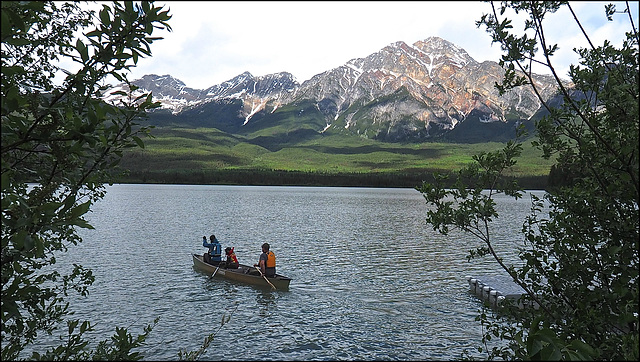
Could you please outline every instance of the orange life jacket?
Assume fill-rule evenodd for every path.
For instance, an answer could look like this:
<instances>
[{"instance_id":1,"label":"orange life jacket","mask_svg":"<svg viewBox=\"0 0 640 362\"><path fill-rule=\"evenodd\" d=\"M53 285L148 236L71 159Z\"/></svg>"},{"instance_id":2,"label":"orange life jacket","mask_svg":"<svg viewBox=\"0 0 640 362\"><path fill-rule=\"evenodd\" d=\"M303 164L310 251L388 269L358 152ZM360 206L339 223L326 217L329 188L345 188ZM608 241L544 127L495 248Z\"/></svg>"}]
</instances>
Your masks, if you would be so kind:
<instances>
[{"instance_id":1,"label":"orange life jacket","mask_svg":"<svg viewBox=\"0 0 640 362\"><path fill-rule=\"evenodd\" d=\"M276 259L275 254L271 251L269 251L265 254L267 254L267 259L265 267L268 268L275 268L276 266Z\"/></svg>"}]
</instances>

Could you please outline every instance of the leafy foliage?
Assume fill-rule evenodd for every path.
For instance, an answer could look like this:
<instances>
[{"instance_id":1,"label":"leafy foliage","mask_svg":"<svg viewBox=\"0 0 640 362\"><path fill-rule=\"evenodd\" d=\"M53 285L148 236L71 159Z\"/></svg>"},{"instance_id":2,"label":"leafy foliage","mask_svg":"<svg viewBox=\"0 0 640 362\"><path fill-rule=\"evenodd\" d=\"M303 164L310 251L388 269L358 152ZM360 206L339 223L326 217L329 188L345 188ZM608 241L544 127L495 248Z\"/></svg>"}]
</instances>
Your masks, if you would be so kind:
<instances>
[{"instance_id":1,"label":"leafy foliage","mask_svg":"<svg viewBox=\"0 0 640 362\"><path fill-rule=\"evenodd\" d=\"M476 164L466 168L457 175L458 185L454 190L446 190L437 184L424 184L419 189L434 209L428 213L427 222L444 233L452 226L471 232L485 243L469 257L491 254L525 291L524 303L532 302L536 307L522 309L508 305L491 318L484 312L477 318L487 330L482 339L489 358L551 360L567 359L638 360L638 287L640 226L638 181L639 161L639 129L638 98L639 94L638 33L628 6L624 12L628 14L631 26L621 47L616 49L608 40L600 47L593 46L588 38L590 47L576 50L581 59L580 64L571 66L569 74L574 86L566 88L553 67L552 57L559 45L546 43L543 23L545 16L565 6L573 13L568 2L502 2L479 21L502 47L504 54L500 63L506 68L505 78L497 87L501 92L519 86L537 87L531 78L531 64L538 63L548 67L557 81L564 101L556 107L544 104L550 114L536 123L538 138L535 144L542 150L545 158L556 157L555 169L565 171L570 178L545 195L544 199L533 198L531 215L523 222L523 244L519 255L524 264L518 267L504 265L499 255L493 252L488 225L496 215L490 198L495 189L518 197L518 186L506 187L496 184L495 180L504 180L504 171L514 164L513 144L507 144L506 149L476 159ZM512 34L512 21L504 14L509 10L528 15L523 29L533 31L534 36ZM615 6L606 6L605 14L609 20L614 20ZM488 347L492 337L499 337L506 345ZM478 196L480 187L488 188L489 193ZM515 76L516 69L524 72L524 76Z\"/></svg>"},{"instance_id":2,"label":"leafy foliage","mask_svg":"<svg viewBox=\"0 0 640 362\"><path fill-rule=\"evenodd\" d=\"M169 13L145 1L138 5L131 2L104 4L96 17L93 11L85 10L77 3L3 1L2 6L2 74L1 89L2 141L1 152L2 224L1 229L2 251L2 360L16 359L27 345L33 344L40 333L51 333L70 311L65 298L71 290L85 295L94 278L90 271L77 264L71 274L63 275L45 268L56 263L55 254L82 241L76 233L76 228L92 228L83 218L94 202L104 196L104 183L112 181L117 174L113 172L125 149L144 146L141 137L149 133L136 122L155 106L149 93L115 106L100 100L106 87L100 84L109 77L126 82L126 72L142 57L151 55L150 44L159 39L151 36L155 28L168 28ZM81 359L89 356L84 351L87 344L80 336L91 328L89 322L68 321L68 343L41 355L34 353L33 359ZM97 355L123 359L139 359L138 354L128 352L143 341L148 331L134 339L123 329L117 329L114 337L115 351L101 344ZM59 68L62 60L74 61L80 70L73 72ZM60 72L67 74L61 85L56 84L55 77ZM92 27L83 38L75 38L74 33Z\"/></svg>"},{"instance_id":3,"label":"leafy foliage","mask_svg":"<svg viewBox=\"0 0 640 362\"><path fill-rule=\"evenodd\" d=\"M207 350L213 340L223 327L226 324L230 321L231 317L238 307L240 303L236 303L235 307L228 315L224 314L222 316L220 325L216 331L207 335L204 340L202 345L199 349L194 351L179 350L178 355L179 360L192 361L197 361Z\"/></svg>"}]
</instances>

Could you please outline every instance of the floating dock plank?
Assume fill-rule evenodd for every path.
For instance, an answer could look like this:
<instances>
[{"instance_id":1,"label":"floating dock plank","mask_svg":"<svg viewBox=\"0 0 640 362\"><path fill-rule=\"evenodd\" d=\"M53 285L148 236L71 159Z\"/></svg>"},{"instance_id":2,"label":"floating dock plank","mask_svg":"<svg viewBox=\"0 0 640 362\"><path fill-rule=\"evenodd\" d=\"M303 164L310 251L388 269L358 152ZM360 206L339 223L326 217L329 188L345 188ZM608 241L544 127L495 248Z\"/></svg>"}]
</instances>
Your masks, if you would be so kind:
<instances>
[{"instance_id":1,"label":"floating dock plank","mask_svg":"<svg viewBox=\"0 0 640 362\"><path fill-rule=\"evenodd\" d=\"M484 302L488 303L492 308L498 308L505 299L513 300L518 303L520 307L523 307L523 303L519 300L525 292L521 287L505 277L500 278L496 277L487 276L479 278L467 276L467 280L469 285L469 291Z\"/></svg>"}]
</instances>

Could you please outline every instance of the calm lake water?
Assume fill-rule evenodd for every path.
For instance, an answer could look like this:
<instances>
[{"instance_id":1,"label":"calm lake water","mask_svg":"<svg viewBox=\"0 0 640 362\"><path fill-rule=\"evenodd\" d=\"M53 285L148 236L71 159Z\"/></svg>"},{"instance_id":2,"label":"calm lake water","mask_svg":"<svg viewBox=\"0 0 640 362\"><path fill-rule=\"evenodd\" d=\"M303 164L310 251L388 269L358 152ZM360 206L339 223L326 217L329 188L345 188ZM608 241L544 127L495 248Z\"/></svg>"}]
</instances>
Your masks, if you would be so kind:
<instances>
[{"instance_id":1,"label":"calm lake water","mask_svg":"<svg viewBox=\"0 0 640 362\"><path fill-rule=\"evenodd\" d=\"M427 206L421 194L413 189L172 185L115 185L108 188L106 197L94 205L87 218L96 230L81 230L84 242L59 258L58 268L77 262L92 269L96 278L87 298L73 297L71 307L79 318L97 322L94 338L102 340L112 335L117 325L136 333L159 316L159 320L141 351L146 360L176 360L179 350L197 351L207 335L218 330L224 315L231 316L201 359L211 360L458 360L465 349L478 358L484 357L476 352L481 340L482 328L474 319L481 304L468 290L466 276L496 276L504 274L490 258L466 262L467 251L480 245L472 236L455 232L446 237L435 232L425 222ZM210 277L193 268L192 253L204 253L200 239L214 233L224 247L233 246L241 263L250 264L257 262L262 242L269 242L277 257L277 272L293 278L289 291L269 291ZM521 225L530 208L530 197L517 200L504 196L497 199L500 215L493 228L497 247L512 256L521 238Z\"/></svg>"}]
</instances>

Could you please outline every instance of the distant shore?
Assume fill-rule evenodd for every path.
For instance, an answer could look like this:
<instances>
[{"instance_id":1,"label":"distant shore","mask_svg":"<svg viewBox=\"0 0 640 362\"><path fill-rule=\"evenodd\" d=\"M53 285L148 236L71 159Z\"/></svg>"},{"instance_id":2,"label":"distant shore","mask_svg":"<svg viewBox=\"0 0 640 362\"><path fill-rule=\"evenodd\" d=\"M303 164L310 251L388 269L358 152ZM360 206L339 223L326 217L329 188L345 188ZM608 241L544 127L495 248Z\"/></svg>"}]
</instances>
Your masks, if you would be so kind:
<instances>
[{"instance_id":1,"label":"distant shore","mask_svg":"<svg viewBox=\"0 0 640 362\"><path fill-rule=\"evenodd\" d=\"M366 187L411 188L422 185L424 181L433 182L432 172L399 173L385 172L350 173L336 173L272 170L232 169L226 170L218 170L182 172L168 170L154 171L133 171L118 180L123 183L162 184L204 184L282 186L319 186ZM547 186L548 176L526 176L516 178L521 188L529 190L545 190Z\"/></svg>"}]
</instances>

